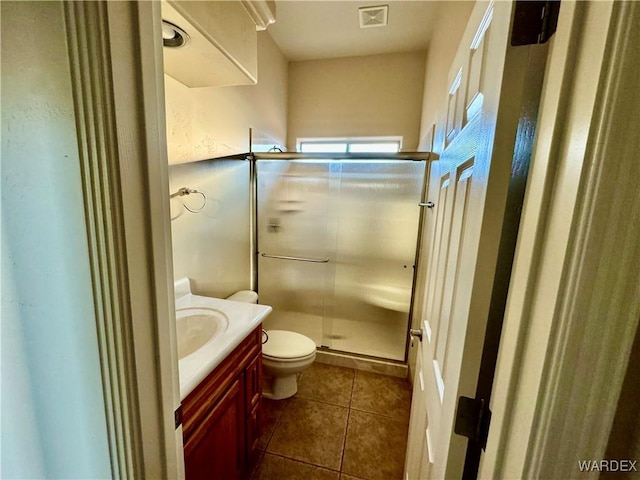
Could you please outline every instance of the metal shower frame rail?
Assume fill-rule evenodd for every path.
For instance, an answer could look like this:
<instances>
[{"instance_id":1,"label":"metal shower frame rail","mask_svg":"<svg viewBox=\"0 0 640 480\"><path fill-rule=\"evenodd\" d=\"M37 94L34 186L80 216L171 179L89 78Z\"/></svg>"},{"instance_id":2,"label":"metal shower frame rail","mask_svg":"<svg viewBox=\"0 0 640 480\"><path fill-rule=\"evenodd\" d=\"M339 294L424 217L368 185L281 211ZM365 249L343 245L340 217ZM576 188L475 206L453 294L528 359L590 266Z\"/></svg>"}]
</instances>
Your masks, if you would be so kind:
<instances>
[{"instance_id":1,"label":"metal shower frame rail","mask_svg":"<svg viewBox=\"0 0 640 480\"><path fill-rule=\"evenodd\" d=\"M247 153L215 158L217 160L245 160L249 161L258 160L354 160L396 160L405 161L409 160L418 161L431 161L440 159L437 154L430 152L409 152L387 153L348 153L332 152L324 153L276 152L251 152Z\"/></svg>"},{"instance_id":2,"label":"metal shower frame rail","mask_svg":"<svg viewBox=\"0 0 640 480\"><path fill-rule=\"evenodd\" d=\"M250 285L251 290L258 291L258 257L260 253L257 249L258 241L257 208L257 188L258 190L256 160L331 160L335 161L348 160L356 160L369 161L373 160L400 161L427 161L423 181L423 186L419 206L431 208L435 206L426 199L427 189L429 178L429 170L428 163L439 159L438 155L431 152L366 153L309 153L287 152L251 152L244 154L235 155L219 158L221 160L245 160L250 162L250 268L251 272ZM415 258L414 264L410 306L408 314L409 321L408 331L411 327L418 267L420 259L420 248L424 218L424 209L422 209L419 219ZM405 363L408 357L409 342L407 340L405 350ZM324 258L318 263L325 263Z\"/></svg>"}]
</instances>

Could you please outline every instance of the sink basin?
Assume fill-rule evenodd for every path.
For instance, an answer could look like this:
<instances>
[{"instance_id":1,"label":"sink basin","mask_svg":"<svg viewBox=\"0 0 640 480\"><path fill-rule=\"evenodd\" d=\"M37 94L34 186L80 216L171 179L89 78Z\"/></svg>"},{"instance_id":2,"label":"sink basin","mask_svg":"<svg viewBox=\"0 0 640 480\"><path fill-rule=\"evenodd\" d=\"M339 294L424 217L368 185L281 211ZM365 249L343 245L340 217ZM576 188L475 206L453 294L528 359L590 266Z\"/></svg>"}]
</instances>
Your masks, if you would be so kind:
<instances>
[{"instance_id":1,"label":"sink basin","mask_svg":"<svg viewBox=\"0 0 640 480\"><path fill-rule=\"evenodd\" d=\"M179 360L191 354L224 332L228 326L228 318L224 312L211 308L199 307L176 309L176 325L178 354Z\"/></svg>"}]
</instances>

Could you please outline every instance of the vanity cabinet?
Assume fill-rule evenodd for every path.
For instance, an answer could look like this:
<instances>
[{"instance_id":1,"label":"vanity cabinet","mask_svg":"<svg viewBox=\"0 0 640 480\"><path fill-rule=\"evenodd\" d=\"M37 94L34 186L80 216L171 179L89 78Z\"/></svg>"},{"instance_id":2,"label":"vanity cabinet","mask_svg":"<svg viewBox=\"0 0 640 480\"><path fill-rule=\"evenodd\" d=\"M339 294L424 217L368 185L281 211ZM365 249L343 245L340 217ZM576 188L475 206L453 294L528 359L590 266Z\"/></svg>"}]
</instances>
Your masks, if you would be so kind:
<instances>
[{"instance_id":1,"label":"vanity cabinet","mask_svg":"<svg viewBox=\"0 0 640 480\"><path fill-rule=\"evenodd\" d=\"M183 401L183 430L186 480L208 479L213 480L225 480L242 479L247 475L258 454L257 445L259 434L262 365L261 356L261 344L262 330L260 325L217 367Z\"/></svg>"}]
</instances>

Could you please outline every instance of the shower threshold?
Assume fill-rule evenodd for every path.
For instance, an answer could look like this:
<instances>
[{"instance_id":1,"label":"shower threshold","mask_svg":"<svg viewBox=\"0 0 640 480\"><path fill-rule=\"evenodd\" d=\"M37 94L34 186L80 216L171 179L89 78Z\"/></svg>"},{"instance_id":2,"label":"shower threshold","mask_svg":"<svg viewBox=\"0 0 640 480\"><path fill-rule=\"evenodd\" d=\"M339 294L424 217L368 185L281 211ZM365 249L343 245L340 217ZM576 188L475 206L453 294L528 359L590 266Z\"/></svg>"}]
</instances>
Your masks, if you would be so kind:
<instances>
[{"instance_id":1,"label":"shower threshold","mask_svg":"<svg viewBox=\"0 0 640 480\"><path fill-rule=\"evenodd\" d=\"M406 362L392 360L388 360L370 356L334 350L324 347L318 347L315 361L319 363L351 368L358 370L376 373L403 378L406 378L408 374L408 368Z\"/></svg>"}]
</instances>

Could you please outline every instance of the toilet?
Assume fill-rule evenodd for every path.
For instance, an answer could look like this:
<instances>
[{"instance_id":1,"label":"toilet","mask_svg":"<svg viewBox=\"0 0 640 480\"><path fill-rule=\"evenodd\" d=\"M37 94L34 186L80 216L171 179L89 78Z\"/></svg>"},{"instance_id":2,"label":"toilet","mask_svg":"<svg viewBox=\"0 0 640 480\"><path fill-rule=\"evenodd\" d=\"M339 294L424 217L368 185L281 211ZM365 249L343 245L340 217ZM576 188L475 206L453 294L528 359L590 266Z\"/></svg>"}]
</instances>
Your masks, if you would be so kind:
<instances>
[{"instance_id":1,"label":"toilet","mask_svg":"<svg viewBox=\"0 0 640 480\"><path fill-rule=\"evenodd\" d=\"M292 397L297 391L297 374L311 366L316 356L316 346L314 341L303 335L292 331L276 330L268 330L264 336L262 353L264 374L263 389L263 397L278 400ZM242 290L226 298L230 300L249 303L257 303L258 297L256 291Z\"/></svg>"}]
</instances>

